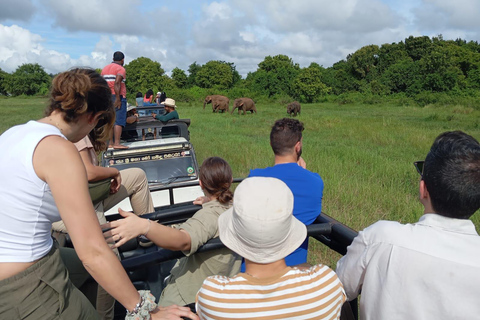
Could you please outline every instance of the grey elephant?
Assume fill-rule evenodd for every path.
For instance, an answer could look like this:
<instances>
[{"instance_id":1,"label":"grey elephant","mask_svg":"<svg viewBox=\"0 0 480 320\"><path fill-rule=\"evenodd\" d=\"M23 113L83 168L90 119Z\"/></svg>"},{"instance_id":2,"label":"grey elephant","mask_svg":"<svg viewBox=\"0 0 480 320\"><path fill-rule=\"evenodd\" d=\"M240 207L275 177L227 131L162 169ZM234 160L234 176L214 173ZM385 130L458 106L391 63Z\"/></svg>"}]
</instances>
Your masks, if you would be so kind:
<instances>
[{"instance_id":1,"label":"grey elephant","mask_svg":"<svg viewBox=\"0 0 480 320\"><path fill-rule=\"evenodd\" d=\"M295 116L298 114L296 113L300 114L301 108L301 106L299 102L297 101L293 101L287 105L287 112L291 117L292 113L294 117Z\"/></svg>"},{"instance_id":2,"label":"grey elephant","mask_svg":"<svg viewBox=\"0 0 480 320\"><path fill-rule=\"evenodd\" d=\"M225 96L221 95L209 95L205 97L205 98L203 106L203 109L205 109L205 105L211 103L213 112L218 112L222 111L222 113L225 111L229 112L229 100L230 99Z\"/></svg>"},{"instance_id":3,"label":"grey elephant","mask_svg":"<svg viewBox=\"0 0 480 320\"><path fill-rule=\"evenodd\" d=\"M235 99L231 113L233 114L234 111L237 107L239 115L242 110L243 110L243 114L244 116L248 110L252 113L257 113L256 107L254 102L253 100L249 98L244 97L242 98Z\"/></svg>"}]
</instances>

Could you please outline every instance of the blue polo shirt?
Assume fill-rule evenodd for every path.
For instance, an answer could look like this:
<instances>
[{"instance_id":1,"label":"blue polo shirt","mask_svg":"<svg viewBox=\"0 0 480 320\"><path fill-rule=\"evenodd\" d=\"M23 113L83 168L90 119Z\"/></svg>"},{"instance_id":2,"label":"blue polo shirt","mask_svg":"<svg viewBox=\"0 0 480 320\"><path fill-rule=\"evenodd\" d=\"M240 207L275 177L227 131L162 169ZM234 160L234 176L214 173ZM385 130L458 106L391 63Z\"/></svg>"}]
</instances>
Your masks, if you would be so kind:
<instances>
[{"instance_id":1,"label":"blue polo shirt","mask_svg":"<svg viewBox=\"0 0 480 320\"><path fill-rule=\"evenodd\" d=\"M310 171L303 168L296 163L285 163L262 169L254 169L250 171L249 177L259 176L262 177L273 177L283 181L290 189L294 196L294 204L293 215L306 225L310 225L321 214L324 184L319 174ZM291 254L285 258L287 266L293 266L307 262L308 244L308 236L303 244ZM244 271L244 264L242 264L242 271Z\"/></svg>"}]
</instances>

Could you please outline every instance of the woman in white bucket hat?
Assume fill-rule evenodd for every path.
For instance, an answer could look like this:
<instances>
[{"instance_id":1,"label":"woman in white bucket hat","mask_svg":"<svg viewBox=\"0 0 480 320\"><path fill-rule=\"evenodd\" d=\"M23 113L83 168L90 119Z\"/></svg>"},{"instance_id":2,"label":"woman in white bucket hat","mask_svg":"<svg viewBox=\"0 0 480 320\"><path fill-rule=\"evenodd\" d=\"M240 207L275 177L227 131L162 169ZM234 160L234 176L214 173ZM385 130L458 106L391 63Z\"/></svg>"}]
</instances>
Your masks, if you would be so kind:
<instances>
[{"instance_id":1,"label":"woman in white bucket hat","mask_svg":"<svg viewBox=\"0 0 480 320\"><path fill-rule=\"evenodd\" d=\"M307 234L306 226L292 215L294 198L292 193L285 183L276 178L252 177L244 180L235 190L233 207L219 216L219 231L222 242L233 251L244 257L246 264L246 273L240 273L232 278L214 276L206 279L197 295L197 313L201 319L220 319L231 318L254 319L339 319L341 308L346 299L343 287L333 270L323 265L317 265L310 268L287 267L284 258L298 247L304 240Z\"/></svg>"}]
</instances>

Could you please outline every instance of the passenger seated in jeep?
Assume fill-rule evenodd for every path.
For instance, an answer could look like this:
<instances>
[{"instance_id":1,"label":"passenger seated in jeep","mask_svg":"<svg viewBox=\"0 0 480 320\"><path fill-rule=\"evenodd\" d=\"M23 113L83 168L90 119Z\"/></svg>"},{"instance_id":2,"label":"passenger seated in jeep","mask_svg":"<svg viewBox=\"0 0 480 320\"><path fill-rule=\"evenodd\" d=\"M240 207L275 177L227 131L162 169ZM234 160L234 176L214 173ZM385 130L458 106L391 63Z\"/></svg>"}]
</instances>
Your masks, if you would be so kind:
<instances>
[{"instance_id":1,"label":"passenger seated in jeep","mask_svg":"<svg viewBox=\"0 0 480 320\"><path fill-rule=\"evenodd\" d=\"M130 124L138 122L139 116L138 112L137 111L136 106L127 104L127 113L126 124ZM138 138L138 135L137 130L122 130L121 140L128 140Z\"/></svg>"},{"instance_id":2,"label":"passenger seated in jeep","mask_svg":"<svg viewBox=\"0 0 480 320\"><path fill-rule=\"evenodd\" d=\"M232 182L232 170L226 161L218 157L212 157L205 160L200 169L199 175L200 185L205 195L196 199L194 204L202 204L202 209L176 229L146 220L128 212L119 211L126 218L105 224L102 228L112 229L103 233L108 242L116 241L115 247L120 246L130 239L140 235L144 235L158 246L172 250L181 250L186 256L178 261L171 271L166 288L162 292L159 303L160 306L168 306L174 304L182 306L194 303L196 294L204 280L209 276L216 275L232 276L238 273L240 269L241 258L230 250L226 248L208 252L196 253L197 249L209 240L218 236L218 217L231 206L233 195L229 189Z\"/></svg>"},{"instance_id":3,"label":"passenger seated in jeep","mask_svg":"<svg viewBox=\"0 0 480 320\"><path fill-rule=\"evenodd\" d=\"M165 114L160 116L154 113L152 113L152 117L157 120L159 120L163 122L167 122L170 120L175 119L179 119L179 116L177 111L176 110L177 107L175 103L175 99L167 98L164 103L165 109Z\"/></svg>"}]
</instances>

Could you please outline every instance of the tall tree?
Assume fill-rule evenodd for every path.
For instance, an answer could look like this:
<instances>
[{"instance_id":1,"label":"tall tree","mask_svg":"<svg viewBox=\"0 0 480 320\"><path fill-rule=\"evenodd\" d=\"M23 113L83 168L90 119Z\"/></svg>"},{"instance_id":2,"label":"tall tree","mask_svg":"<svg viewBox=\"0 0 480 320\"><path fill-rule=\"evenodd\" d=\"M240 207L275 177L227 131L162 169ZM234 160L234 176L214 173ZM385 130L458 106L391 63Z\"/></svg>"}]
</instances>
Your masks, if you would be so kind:
<instances>
[{"instance_id":1,"label":"tall tree","mask_svg":"<svg viewBox=\"0 0 480 320\"><path fill-rule=\"evenodd\" d=\"M182 70L177 67L172 70L172 74L171 77L174 82L176 87L179 88L186 88L188 79L186 74L185 71Z\"/></svg>"},{"instance_id":2,"label":"tall tree","mask_svg":"<svg viewBox=\"0 0 480 320\"><path fill-rule=\"evenodd\" d=\"M44 71L43 67L36 63L32 64L24 64L17 68L15 72L5 78L4 85L6 91L12 95L16 96L22 94L26 95L47 94L50 86L51 80L50 76Z\"/></svg>"},{"instance_id":3,"label":"tall tree","mask_svg":"<svg viewBox=\"0 0 480 320\"><path fill-rule=\"evenodd\" d=\"M380 51L378 45L369 45L361 48L351 55L347 56L347 63L351 66L353 74L359 79L365 79L370 73L374 72L375 68L378 63Z\"/></svg>"},{"instance_id":4,"label":"tall tree","mask_svg":"<svg viewBox=\"0 0 480 320\"><path fill-rule=\"evenodd\" d=\"M250 80L253 84L255 90L263 93L271 97L277 94L281 94L292 95L292 84L300 69L298 64L294 63L291 58L285 55L278 55L273 57L267 56L263 61L258 64L259 68L253 73L249 74Z\"/></svg>"},{"instance_id":5,"label":"tall tree","mask_svg":"<svg viewBox=\"0 0 480 320\"><path fill-rule=\"evenodd\" d=\"M127 78L126 81L127 93L134 96L138 91L145 92L149 89L153 89L154 91L163 90L164 84L164 71L162 68L160 63L145 57L140 57L133 60L125 66Z\"/></svg>"},{"instance_id":6,"label":"tall tree","mask_svg":"<svg viewBox=\"0 0 480 320\"><path fill-rule=\"evenodd\" d=\"M188 79L188 86L191 87L196 85L198 86L196 79L198 71L201 69L201 65L197 64L196 60L195 62L190 65L188 69L188 74L189 72Z\"/></svg>"},{"instance_id":7,"label":"tall tree","mask_svg":"<svg viewBox=\"0 0 480 320\"><path fill-rule=\"evenodd\" d=\"M232 69L230 65L224 62L220 61L210 61L203 65L197 73L196 78L196 83L199 87L204 88L211 88L215 87L221 89L227 89L233 87L233 78Z\"/></svg>"},{"instance_id":8,"label":"tall tree","mask_svg":"<svg viewBox=\"0 0 480 320\"><path fill-rule=\"evenodd\" d=\"M321 75L322 71L321 67L317 64L312 64L307 68L302 68L295 79L294 79L292 88L293 90L293 96L302 102L312 103L313 102L319 101L320 98L325 96L330 92L331 88L327 87L321 80Z\"/></svg>"},{"instance_id":9,"label":"tall tree","mask_svg":"<svg viewBox=\"0 0 480 320\"><path fill-rule=\"evenodd\" d=\"M432 40L427 36L416 37L410 36L405 41L405 47L408 54L414 61L420 60L423 57L429 53L432 47Z\"/></svg>"},{"instance_id":10,"label":"tall tree","mask_svg":"<svg viewBox=\"0 0 480 320\"><path fill-rule=\"evenodd\" d=\"M7 91L5 87L5 83L6 79L9 75L8 73L4 71L0 68L0 95L7 95Z\"/></svg>"}]
</instances>

